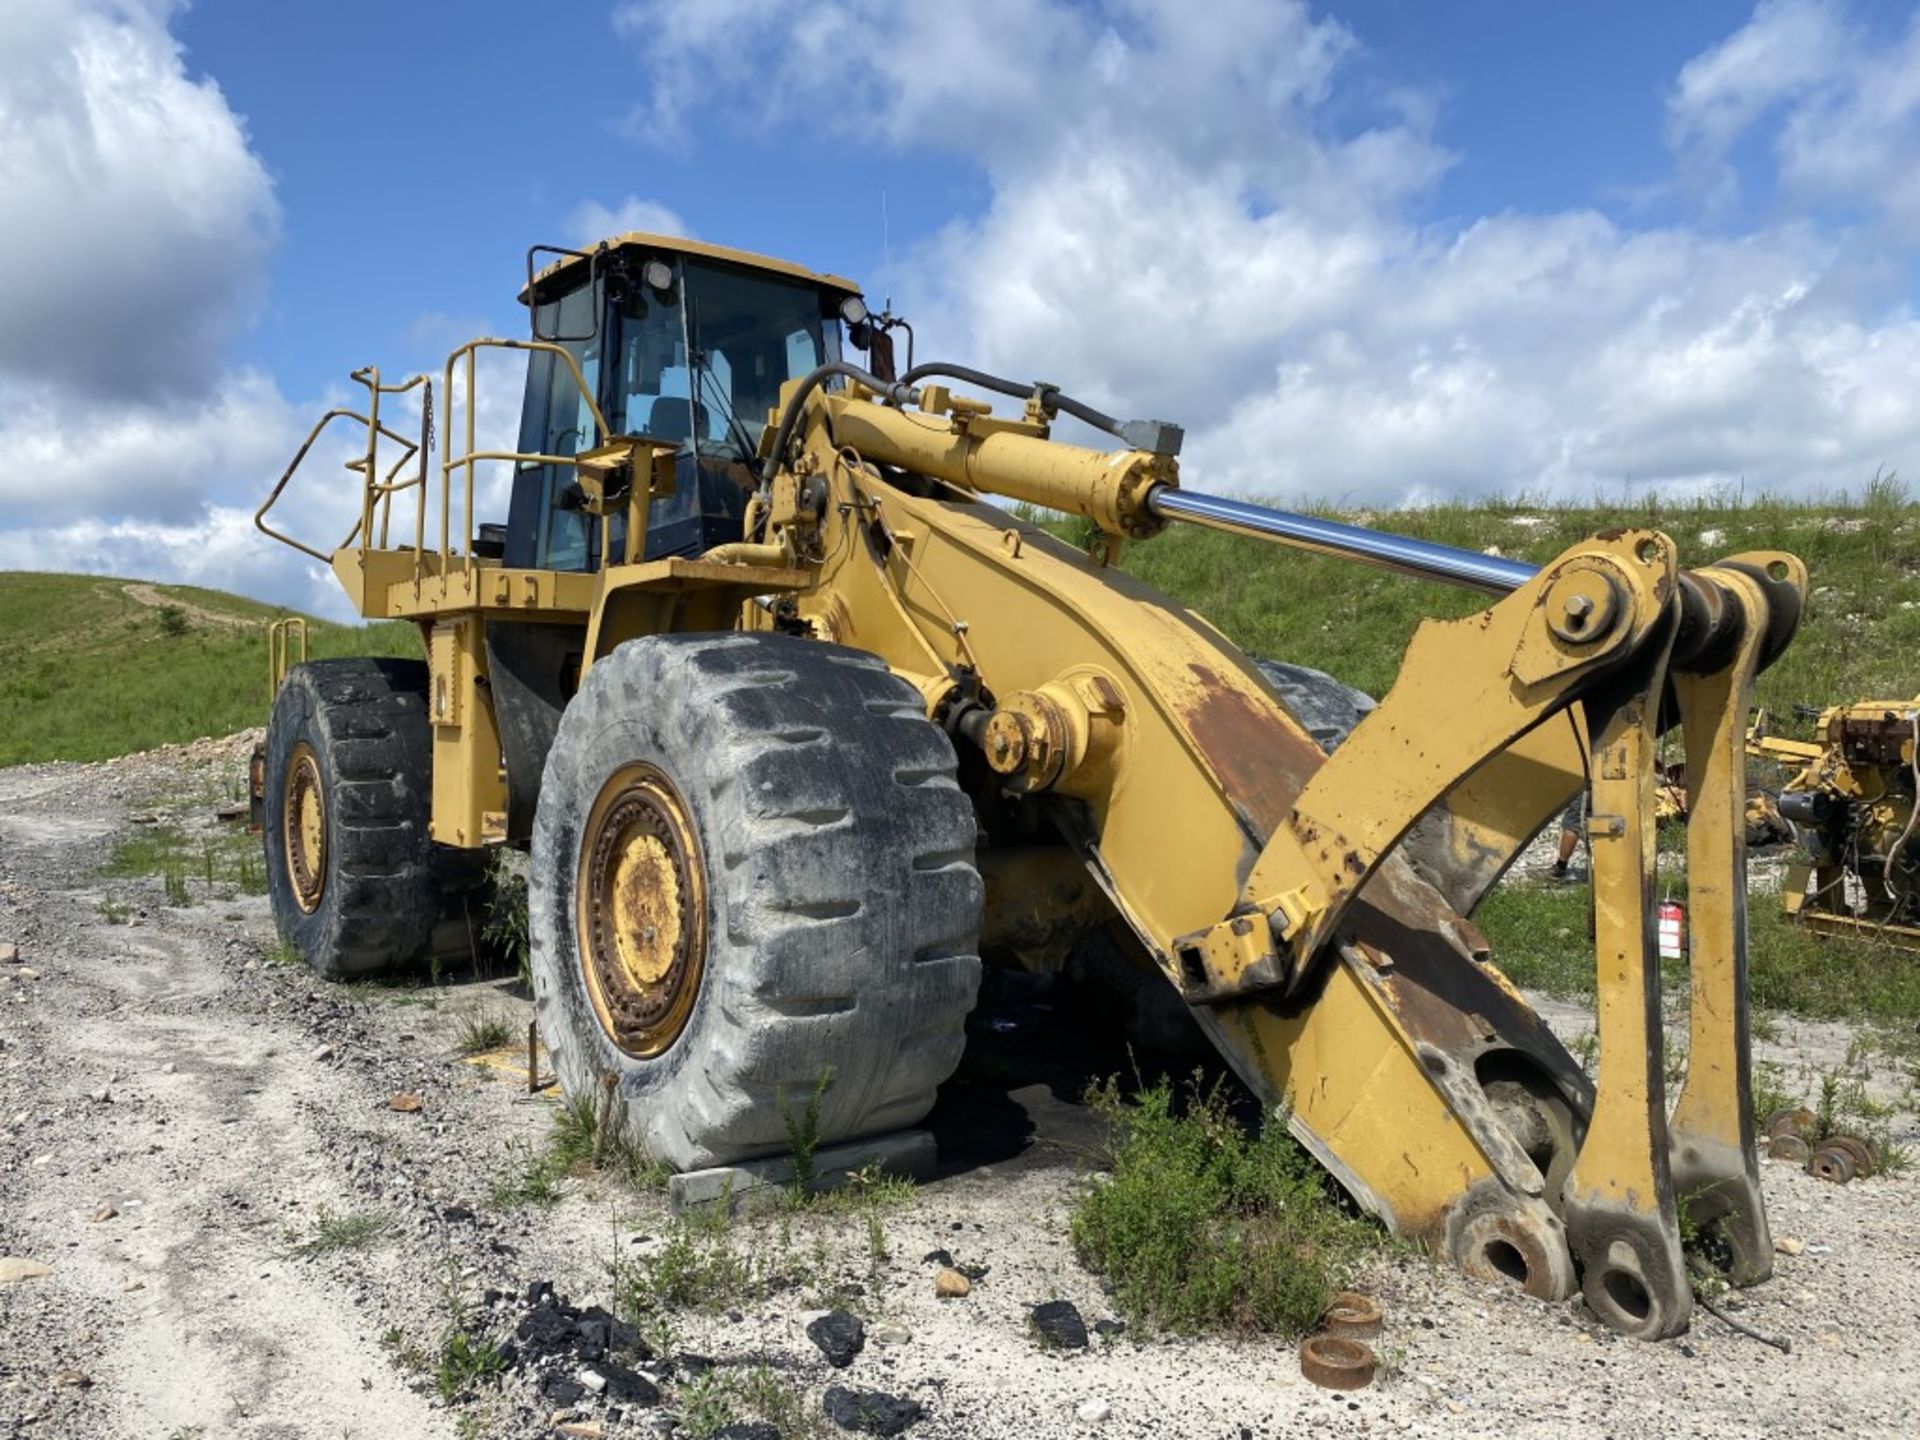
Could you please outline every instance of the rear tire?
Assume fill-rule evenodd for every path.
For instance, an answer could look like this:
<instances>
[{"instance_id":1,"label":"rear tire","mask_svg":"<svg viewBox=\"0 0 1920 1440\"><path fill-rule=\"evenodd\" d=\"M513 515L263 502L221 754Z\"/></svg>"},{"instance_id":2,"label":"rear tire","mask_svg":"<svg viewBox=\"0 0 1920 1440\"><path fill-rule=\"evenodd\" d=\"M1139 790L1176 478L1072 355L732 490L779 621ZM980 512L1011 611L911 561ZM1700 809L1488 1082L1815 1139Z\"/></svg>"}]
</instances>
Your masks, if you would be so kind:
<instances>
[{"instance_id":1,"label":"rear tire","mask_svg":"<svg viewBox=\"0 0 1920 1440\"><path fill-rule=\"evenodd\" d=\"M264 836L269 897L280 932L316 972L327 978L348 978L412 962L423 954L442 912L443 896L472 886L483 873L484 854L435 845L430 838L431 735L426 712L427 668L422 662L356 657L309 662L291 670L274 703L265 748Z\"/></svg>"},{"instance_id":2,"label":"rear tire","mask_svg":"<svg viewBox=\"0 0 1920 1440\"><path fill-rule=\"evenodd\" d=\"M816 1141L823 1144L910 1125L922 1118L959 1059L981 972L976 943L984 891L974 863L975 814L955 780L955 754L945 734L926 720L918 694L871 655L777 634L655 636L629 642L595 664L563 717L545 768L532 838L529 911L533 986L541 1033L569 1096L614 1095L629 1134L654 1156L685 1170L792 1148L786 1116L800 1117L824 1075Z\"/></svg>"}]
</instances>

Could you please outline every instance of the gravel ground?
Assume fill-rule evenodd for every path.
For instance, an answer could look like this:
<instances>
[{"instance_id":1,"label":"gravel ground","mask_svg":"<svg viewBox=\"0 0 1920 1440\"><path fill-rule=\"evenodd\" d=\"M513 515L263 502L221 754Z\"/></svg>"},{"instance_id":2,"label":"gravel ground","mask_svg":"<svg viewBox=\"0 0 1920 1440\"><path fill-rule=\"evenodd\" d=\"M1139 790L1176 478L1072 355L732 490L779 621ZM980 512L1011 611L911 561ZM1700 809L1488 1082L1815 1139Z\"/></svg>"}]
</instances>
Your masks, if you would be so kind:
<instances>
[{"instance_id":1,"label":"gravel ground","mask_svg":"<svg viewBox=\"0 0 1920 1440\"><path fill-rule=\"evenodd\" d=\"M503 1208L492 1193L548 1135L554 1105L455 1053L460 1016L480 1010L526 1020L508 981L462 978L442 987L325 986L279 963L264 899L241 896L170 908L157 877L109 881L97 871L137 814L156 812L208 830L252 740L241 736L93 766L47 765L0 771L0 943L19 946L18 964L0 963L0 1254L46 1265L45 1278L0 1285L0 1433L32 1437L665 1435L688 1432L707 1356L723 1378L763 1366L817 1423L829 1385L881 1390L922 1406L910 1436L1276 1436L1302 1434L1717 1436L1920 1434L1920 1187L1911 1176L1826 1187L1784 1163L1763 1166L1773 1234L1793 1245L1769 1283L1734 1298L1746 1322L1793 1341L1784 1356L1702 1314L1689 1336L1654 1346L1616 1339L1570 1305L1544 1306L1398 1255L1365 1279L1388 1314L1379 1382L1350 1396L1307 1386L1290 1347L1264 1341L1096 1339L1087 1351L1043 1352L1026 1333L1031 1305L1066 1298L1093 1324L1112 1312L1065 1242L1066 1218L1098 1137L1075 1096L1109 1056L1085 1058L1044 1002L1008 1010L934 1115L944 1172L869 1234L864 1216L809 1213L739 1222L732 1244L764 1265L802 1269L806 1282L711 1316L688 1310L627 1399L541 1390L532 1356L444 1402L416 1356L431 1353L457 1317L478 1337L507 1337L529 1312L528 1287L545 1281L571 1306L611 1305L614 1260L658 1253L669 1229L661 1199L595 1177L571 1181L551 1208ZM1844 1058L1853 1037L1842 1027L1778 1022L1761 1052L1799 1074ZM868 1344L844 1371L832 1369L804 1330L828 1298L866 1316ZM393 1227L370 1246L302 1256L323 1212L390 1215ZM989 1267L965 1299L936 1300L927 1253ZM1870 1085L1881 1098L1909 1105L1912 1079L1877 1061ZM1543 1005L1556 1026L1575 1036L1591 1024L1575 1006ZM419 1096L417 1112L389 1108L400 1093ZM1895 1129L1915 1140L1915 1116L1901 1111Z\"/></svg>"}]
</instances>

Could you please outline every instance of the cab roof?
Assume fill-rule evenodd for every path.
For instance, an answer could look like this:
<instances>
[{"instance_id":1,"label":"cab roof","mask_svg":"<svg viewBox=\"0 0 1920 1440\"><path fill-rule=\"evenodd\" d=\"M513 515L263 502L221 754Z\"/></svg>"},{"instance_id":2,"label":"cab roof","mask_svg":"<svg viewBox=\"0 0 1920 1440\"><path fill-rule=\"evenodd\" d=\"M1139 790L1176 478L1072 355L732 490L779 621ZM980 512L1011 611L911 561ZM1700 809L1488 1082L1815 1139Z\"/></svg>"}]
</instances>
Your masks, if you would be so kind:
<instances>
[{"instance_id":1,"label":"cab roof","mask_svg":"<svg viewBox=\"0 0 1920 1440\"><path fill-rule=\"evenodd\" d=\"M859 284L845 277L814 271L788 261L692 239L632 231L612 236L595 246L587 247L588 251L635 249L712 259L802 280L834 292L856 295L862 293ZM532 285L544 288L547 281L586 264L589 257L568 255L547 266L534 276ZM518 297L522 304L529 303L530 287L523 287Z\"/></svg>"}]
</instances>

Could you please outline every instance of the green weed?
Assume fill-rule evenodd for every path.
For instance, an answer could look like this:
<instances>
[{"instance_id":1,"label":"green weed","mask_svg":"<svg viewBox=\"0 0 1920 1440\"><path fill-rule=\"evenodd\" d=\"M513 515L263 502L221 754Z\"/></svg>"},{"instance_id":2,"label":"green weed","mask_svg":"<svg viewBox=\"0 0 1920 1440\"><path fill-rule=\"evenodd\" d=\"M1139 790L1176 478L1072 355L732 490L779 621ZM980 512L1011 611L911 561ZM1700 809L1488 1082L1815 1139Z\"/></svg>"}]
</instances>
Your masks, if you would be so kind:
<instances>
[{"instance_id":1,"label":"green weed","mask_svg":"<svg viewBox=\"0 0 1920 1440\"><path fill-rule=\"evenodd\" d=\"M513 1039L515 1026L505 1017L493 1012L472 1011L459 1018L456 1046L460 1054L471 1056L498 1049L506 1045Z\"/></svg>"},{"instance_id":2,"label":"green weed","mask_svg":"<svg viewBox=\"0 0 1920 1440\"><path fill-rule=\"evenodd\" d=\"M1909 953L1868 938L1818 936L1787 920L1772 897L1756 897L1749 908L1749 993L1755 1010L1786 1012L1816 1019L1865 1019L1893 1022L1920 1013L1920 968ZM1493 959L1515 984L1565 998L1590 998L1594 988L1594 962L1588 927L1589 892L1586 887L1542 886L1521 881L1503 884L1490 893L1473 918L1491 943ZM1683 961L1662 963L1662 983L1670 990L1685 989L1691 972Z\"/></svg>"},{"instance_id":3,"label":"green weed","mask_svg":"<svg viewBox=\"0 0 1920 1440\"><path fill-rule=\"evenodd\" d=\"M452 1329L443 1340L435 1371L436 1388L443 1401L450 1401L478 1382L496 1379L505 1371L505 1363L495 1342L475 1338L463 1329Z\"/></svg>"},{"instance_id":4,"label":"green weed","mask_svg":"<svg viewBox=\"0 0 1920 1440\"><path fill-rule=\"evenodd\" d=\"M818 1179L815 1160L819 1137L821 1110L833 1077L832 1067L825 1067L817 1077L803 1109L796 1114L783 1087L777 1087L775 1094L777 1109L788 1134L794 1174L790 1190L795 1197L806 1197L814 1192Z\"/></svg>"},{"instance_id":5,"label":"green weed","mask_svg":"<svg viewBox=\"0 0 1920 1440\"><path fill-rule=\"evenodd\" d=\"M604 1090L599 1097L570 1096L555 1113L553 1128L544 1146L515 1145L508 1150L514 1162L493 1180L489 1193L498 1208L551 1205L561 1197L566 1180L602 1174L643 1192L663 1190L671 1169L650 1155L618 1122L614 1094Z\"/></svg>"},{"instance_id":6,"label":"green weed","mask_svg":"<svg viewBox=\"0 0 1920 1440\"><path fill-rule=\"evenodd\" d=\"M100 873L115 878L159 877L162 884L163 903L172 908L185 908L200 902L231 899L244 894L264 894L266 889L264 863L258 839L240 830L224 830L195 837L171 822L139 827L119 840Z\"/></svg>"},{"instance_id":7,"label":"green weed","mask_svg":"<svg viewBox=\"0 0 1920 1440\"><path fill-rule=\"evenodd\" d=\"M804 1394L787 1378L764 1362L737 1373L712 1368L680 1387L676 1399L680 1409L680 1430L693 1440L710 1440L730 1425L755 1422L769 1425L787 1440L803 1440L826 1433L820 1416L807 1405Z\"/></svg>"},{"instance_id":8,"label":"green weed","mask_svg":"<svg viewBox=\"0 0 1920 1440\"><path fill-rule=\"evenodd\" d=\"M616 1279L625 1312L639 1324L640 1316L691 1309L713 1314L756 1297L762 1286L752 1260L735 1250L725 1205L714 1206L711 1213L677 1219L665 1243L656 1253L622 1265Z\"/></svg>"},{"instance_id":9,"label":"green weed","mask_svg":"<svg viewBox=\"0 0 1920 1440\"><path fill-rule=\"evenodd\" d=\"M55 760L92 761L262 724L267 713L265 624L284 611L210 589L155 585L164 603L178 610L186 630L172 634L165 614L127 594L125 581L91 576L10 572L0 575L0 766ZM406 623L345 626L315 622L310 627L314 657L365 655L422 656L418 631ZM196 621L186 612L189 605L247 622L230 626Z\"/></svg>"},{"instance_id":10,"label":"green weed","mask_svg":"<svg viewBox=\"0 0 1920 1440\"><path fill-rule=\"evenodd\" d=\"M302 1258L312 1258L345 1250L366 1249L385 1239L395 1229L396 1219L391 1213L382 1211L357 1211L335 1212L323 1206L317 1211L312 1234L292 1247L292 1253Z\"/></svg>"},{"instance_id":11,"label":"green weed","mask_svg":"<svg viewBox=\"0 0 1920 1440\"><path fill-rule=\"evenodd\" d=\"M483 950L496 961L512 966L523 988L531 988L527 881L525 875L515 868L505 851L495 851L490 867L489 899L480 929L480 939Z\"/></svg>"},{"instance_id":12,"label":"green weed","mask_svg":"<svg viewBox=\"0 0 1920 1440\"><path fill-rule=\"evenodd\" d=\"M1301 1334L1317 1322L1332 1295L1367 1251L1381 1242L1377 1230L1343 1211L1322 1172L1276 1121L1250 1136L1230 1112L1219 1090L1200 1091L1197 1079L1184 1107L1166 1082L1124 1100L1114 1080L1089 1091L1088 1102L1115 1128L1107 1180L1094 1185L1078 1203L1070 1223L1073 1246L1084 1264L1102 1276L1116 1304L1131 1322L1175 1333L1227 1330Z\"/></svg>"}]
</instances>

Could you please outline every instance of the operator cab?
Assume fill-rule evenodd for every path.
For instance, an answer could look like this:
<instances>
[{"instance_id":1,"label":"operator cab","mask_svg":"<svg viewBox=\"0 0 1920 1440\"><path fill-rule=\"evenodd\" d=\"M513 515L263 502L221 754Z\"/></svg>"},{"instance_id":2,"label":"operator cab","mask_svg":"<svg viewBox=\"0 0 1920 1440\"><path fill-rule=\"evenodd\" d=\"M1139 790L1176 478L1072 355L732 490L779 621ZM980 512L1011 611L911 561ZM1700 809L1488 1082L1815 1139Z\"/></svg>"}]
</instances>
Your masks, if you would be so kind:
<instances>
[{"instance_id":1,"label":"operator cab","mask_svg":"<svg viewBox=\"0 0 1920 1440\"><path fill-rule=\"evenodd\" d=\"M740 540L746 500L756 481L756 451L783 384L841 356L840 320L864 317L857 285L780 261L681 239L628 232L586 252L563 251L561 260L531 279L519 298L530 306L533 338L558 343L571 353L614 435L641 436L678 446L674 494L650 505L644 559L697 555L715 545ZM585 571L599 568L603 545L618 559L625 553L625 516L603 522L580 510L571 466L521 462L514 477L503 560L509 567ZM571 456L595 444L593 418L566 364L549 351L530 354L518 448L519 452Z\"/></svg>"}]
</instances>

